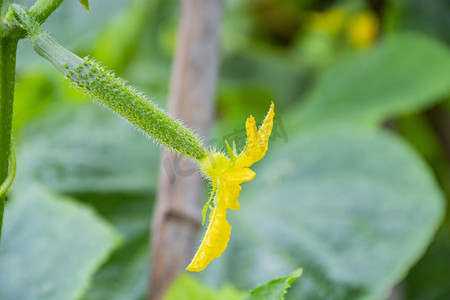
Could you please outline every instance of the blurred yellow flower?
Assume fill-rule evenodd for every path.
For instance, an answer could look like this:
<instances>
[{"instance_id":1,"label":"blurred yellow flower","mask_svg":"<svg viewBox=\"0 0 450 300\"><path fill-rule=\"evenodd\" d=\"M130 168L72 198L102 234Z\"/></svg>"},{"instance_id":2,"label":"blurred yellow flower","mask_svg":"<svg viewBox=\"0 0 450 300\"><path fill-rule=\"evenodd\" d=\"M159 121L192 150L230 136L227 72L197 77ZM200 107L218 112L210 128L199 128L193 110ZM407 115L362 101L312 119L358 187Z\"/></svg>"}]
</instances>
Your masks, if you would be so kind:
<instances>
[{"instance_id":1,"label":"blurred yellow flower","mask_svg":"<svg viewBox=\"0 0 450 300\"><path fill-rule=\"evenodd\" d=\"M358 49L363 49L367 48L373 44L377 38L379 26L377 16L373 12L369 11L363 11L354 16L350 21L348 35L349 41L352 46Z\"/></svg>"},{"instance_id":2,"label":"blurred yellow flower","mask_svg":"<svg viewBox=\"0 0 450 300\"><path fill-rule=\"evenodd\" d=\"M254 119L251 115L246 122L247 141L244 149L238 156L233 142L233 150L226 141L229 157L221 153L214 151L209 152L207 157L200 161L200 166L202 170L212 183L212 191L210 199L203 209L203 223L204 221L206 212L212 200L214 200L214 206L211 211L209 224L207 230L200 246L195 256L187 268L188 271L201 271L214 259L220 256L226 248L231 234L231 227L226 218L227 207L234 210L239 209L238 197L241 189L240 184L254 179L255 173L249 167L254 163L263 158L268 149L268 142L272 131L274 114L274 107L273 103L261 127L257 130L256 124Z\"/></svg>"},{"instance_id":3,"label":"blurred yellow flower","mask_svg":"<svg viewBox=\"0 0 450 300\"><path fill-rule=\"evenodd\" d=\"M344 10L338 8L334 8L323 12L316 12L312 14L312 18L310 24L310 29L313 30L323 31L332 34L338 34L342 29L344 25L347 14Z\"/></svg>"}]
</instances>

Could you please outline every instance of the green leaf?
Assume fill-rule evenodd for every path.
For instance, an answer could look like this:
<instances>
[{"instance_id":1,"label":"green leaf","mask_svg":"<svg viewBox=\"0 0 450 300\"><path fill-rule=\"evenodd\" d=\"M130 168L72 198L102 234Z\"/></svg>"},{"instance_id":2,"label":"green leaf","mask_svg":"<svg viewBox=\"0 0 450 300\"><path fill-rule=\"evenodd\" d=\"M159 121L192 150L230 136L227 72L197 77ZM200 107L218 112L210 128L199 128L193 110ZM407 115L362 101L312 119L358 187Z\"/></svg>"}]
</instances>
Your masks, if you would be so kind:
<instances>
[{"instance_id":1,"label":"green leaf","mask_svg":"<svg viewBox=\"0 0 450 300\"><path fill-rule=\"evenodd\" d=\"M93 207L123 235L123 244L110 257L93 278L89 288L83 299L92 300L142 299L147 292L149 257L149 226L153 205L160 151L151 141L124 121L108 111L90 103L82 105L53 105L46 114L25 126L20 137L19 169L15 184L16 190L25 190L28 186L38 183L61 193L69 194Z\"/></svg>"},{"instance_id":2,"label":"green leaf","mask_svg":"<svg viewBox=\"0 0 450 300\"><path fill-rule=\"evenodd\" d=\"M15 100L14 111L15 116L14 119L14 130L17 135L23 125L31 119L37 116L44 111L55 98L57 98L55 91L61 84L60 80L53 80L47 69L41 68L37 71L30 71L26 72L17 79L17 84L21 86L21 88L16 90L14 96ZM29 107L33 107L32 111Z\"/></svg>"},{"instance_id":3,"label":"green leaf","mask_svg":"<svg viewBox=\"0 0 450 300\"><path fill-rule=\"evenodd\" d=\"M229 214L232 236L227 249L220 259L213 261L203 274L204 280L212 284L229 280L239 288L244 289L284 273L296 266L302 266L304 270L302 280L294 284L287 297L294 299L382 299L393 285L398 282L425 251L442 219L444 212L443 197L429 170L418 155L407 145L391 134L362 130L337 129L312 131L292 139L282 147L269 150L263 164L255 168L256 176L255 180L242 186L240 201L242 209Z\"/></svg>"},{"instance_id":4,"label":"green leaf","mask_svg":"<svg viewBox=\"0 0 450 300\"><path fill-rule=\"evenodd\" d=\"M410 0L406 1L402 0L391 0L388 6L390 8L385 10L386 29L393 30L405 30L405 29L418 31L420 30L428 35L439 39L449 44L450 42L450 20L448 16L450 13L450 6L447 0L435 0L430 2L418 0Z\"/></svg>"},{"instance_id":5,"label":"green leaf","mask_svg":"<svg viewBox=\"0 0 450 300\"><path fill-rule=\"evenodd\" d=\"M149 195L154 191L157 180L157 170L160 151L152 142L126 122L118 118L113 114L93 104L79 106L69 105L65 106L55 105L41 118L28 125L23 131L21 138L24 142L18 154L19 168L16 183L18 189L25 188L29 183L38 182L54 190L64 193L78 194L99 193L113 193Z\"/></svg>"},{"instance_id":6,"label":"green leaf","mask_svg":"<svg viewBox=\"0 0 450 300\"><path fill-rule=\"evenodd\" d=\"M257 287L252 291L250 293L250 297L246 300L283 300L287 290L296 279L302 275L302 269L298 269L289 275L285 277L274 279L267 283L263 285Z\"/></svg>"},{"instance_id":7,"label":"green leaf","mask_svg":"<svg viewBox=\"0 0 450 300\"><path fill-rule=\"evenodd\" d=\"M131 5L127 5L118 12L113 14L113 18L107 21L101 33L96 36L94 47L91 55L104 64L118 73L124 68L129 67L130 62L134 61L135 56L143 37L143 32L145 31L151 34L148 30L161 30L162 26L153 26L148 22L158 22L155 15L159 13L157 1L153 1L137 0ZM153 54L146 53L144 58L138 60L141 67L145 68L142 64L143 61L148 61ZM159 76L163 77L160 70L155 68L152 72L153 76ZM151 75L147 72L146 80ZM152 87L152 95L154 95L154 87ZM165 84L167 80L161 79ZM131 75L136 75L134 71ZM156 34L153 38L157 38Z\"/></svg>"},{"instance_id":8,"label":"green leaf","mask_svg":"<svg viewBox=\"0 0 450 300\"><path fill-rule=\"evenodd\" d=\"M152 214L153 198L149 199L141 196L136 196L120 194L107 194L103 195L95 194L89 194L89 195L77 196L92 205L109 221L122 233L124 241L120 248L115 251L94 277L89 289L82 300L120 300L143 299L147 293L150 261L149 257L150 252L149 247L150 234L149 230L150 218ZM113 286L110 282L114 282Z\"/></svg>"},{"instance_id":9,"label":"green leaf","mask_svg":"<svg viewBox=\"0 0 450 300\"><path fill-rule=\"evenodd\" d=\"M189 300L193 299L198 300L240 300L244 298L246 293L238 291L229 285L225 285L218 290L213 290L207 287L193 277L193 276L186 274L182 274L172 285L167 292L163 300Z\"/></svg>"},{"instance_id":10,"label":"green leaf","mask_svg":"<svg viewBox=\"0 0 450 300\"><path fill-rule=\"evenodd\" d=\"M79 0L79 1L85 9L88 13L89 11L89 0Z\"/></svg>"},{"instance_id":11,"label":"green leaf","mask_svg":"<svg viewBox=\"0 0 450 300\"><path fill-rule=\"evenodd\" d=\"M206 286L195 278L194 276L186 274L182 274L172 285L169 289L164 299L165 300L181 300L185 299L208 300L212 299L219 300L240 300L245 298L246 293L237 290L230 285L223 285L220 289L214 290ZM281 278L274 279L264 284L257 287L251 291L249 296L244 299L248 300L283 300L287 290L291 285L301 274L303 270L299 269L289 275Z\"/></svg>"},{"instance_id":12,"label":"green leaf","mask_svg":"<svg viewBox=\"0 0 450 300\"><path fill-rule=\"evenodd\" d=\"M139 241L127 241L127 243L112 255L111 259L100 269L93 279L90 287L86 294L82 299L85 300L117 300L144 299L148 289L149 268L150 264L149 259L149 241L148 239Z\"/></svg>"},{"instance_id":13,"label":"green leaf","mask_svg":"<svg viewBox=\"0 0 450 300\"><path fill-rule=\"evenodd\" d=\"M112 228L87 206L74 201L70 198L51 193L39 187L30 187L15 194L15 198L7 206L5 217L4 235L0 246L0 299L5 300L38 300L42 299L51 300L63 300L77 299L85 292L94 273L117 245L119 240L118 236Z\"/></svg>"},{"instance_id":14,"label":"green leaf","mask_svg":"<svg viewBox=\"0 0 450 300\"><path fill-rule=\"evenodd\" d=\"M302 105L291 116L292 128L310 128L315 126L328 125L343 123L352 125L359 124L371 127L377 126L386 119L400 115L417 111L431 105L450 93L450 51L443 45L423 35L406 33L388 37L367 53L350 56L337 62L320 76Z\"/></svg>"}]
</instances>

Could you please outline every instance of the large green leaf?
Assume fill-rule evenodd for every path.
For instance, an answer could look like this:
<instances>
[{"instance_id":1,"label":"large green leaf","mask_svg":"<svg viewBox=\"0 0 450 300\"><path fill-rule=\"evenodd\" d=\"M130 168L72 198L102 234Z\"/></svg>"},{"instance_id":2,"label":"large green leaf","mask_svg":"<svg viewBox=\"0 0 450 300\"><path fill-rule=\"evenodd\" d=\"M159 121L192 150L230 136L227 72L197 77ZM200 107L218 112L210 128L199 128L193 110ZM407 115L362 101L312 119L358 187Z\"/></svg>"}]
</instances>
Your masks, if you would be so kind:
<instances>
[{"instance_id":1,"label":"large green leaf","mask_svg":"<svg viewBox=\"0 0 450 300\"><path fill-rule=\"evenodd\" d=\"M26 190L20 191L8 206L5 214L4 233L0 246L0 300L43 300L65 300L78 299L87 288L93 274L105 260L118 243L118 236L112 228L87 206L37 187L30 187Z\"/></svg>"},{"instance_id":2,"label":"large green leaf","mask_svg":"<svg viewBox=\"0 0 450 300\"><path fill-rule=\"evenodd\" d=\"M247 288L287 272L294 267L301 266L305 269L302 279L289 293L292 299L342 299L381 299L393 284L399 281L423 253L438 227L444 212L443 197L428 169L411 148L390 134L342 129L324 131L312 131L293 139L287 144L277 149L270 150L261 168L255 168L257 176L253 182L244 184L240 200L241 210L228 213L233 228L229 245L223 256L212 263L204 274L205 280L214 283L230 280L240 288Z\"/></svg>"},{"instance_id":3,"label":"large green leaf","mask_svg":"<svg viewBox=\"0 0 450 300\"><path fill-rule=\"evenodd\" d=\"M32 123L25 129L21 138L24 142L19 151L19 167L17 181L19 188L32 182L39 182L52 189L66 193L122 193L143 194L147 195L154 190L157 179L157 170L160 151L152 142L141 133L136 130L124 120L118 118L113 114L93 104L79 106L55 106L42 118Z\"/></svg>"},{"instance_id":4,"label":"large green leaf","mask_svg":"<svg viewBox=\"0 0 450 300\"><path fill-rule=\"evenodd\" d=\"M443 45L421 34L406 34L388 37L367 53L350 56L337 62L322 74L303 103L291 117L294 128L309 128L319 125L341 123L375 126L386 119L394 116L419 110L434 103L450 93L450 51Z\"/></svg>"},{"instance_id":5,"label":"large green leaf","mask_svg":"<svg viewBox=\"0 0 450 300\"><path fill-rule=\"evenodd\" d=\"M82 299L87 300L119 300L144 299L147 293L148 285L149 268L150 264L149 260L150 252L149 248L150 234L149 230L150 218L152 213L153 199L143 198L142 196L118 195L110 194L102 196L93 194L78 196L92 205L109 221L118 228L124 237L124 244L112 254L110 258L94 277L90 288L86 294Z\"/></svg>"},{"instance_id":6,"label":"large green leaf","mask_svg":"<svg viewBox=\"0 0 450 300\"><path fill-rule=\"evenodd\" d=\"M112 113L92 104L85 105L56 105L40 119L33 121L22 132L18 161L20 162L15 185L16 190L22 190L37 182L61 193L69 194L93 207L123 235L124 242L120 248L115 251L94 277L89 289L83 299L93 300L140 299L146 294L148 278L149 254L149 227L154 197L160 151L151 141L123 120L118 118Z\"/></svg>"}]
</instances>

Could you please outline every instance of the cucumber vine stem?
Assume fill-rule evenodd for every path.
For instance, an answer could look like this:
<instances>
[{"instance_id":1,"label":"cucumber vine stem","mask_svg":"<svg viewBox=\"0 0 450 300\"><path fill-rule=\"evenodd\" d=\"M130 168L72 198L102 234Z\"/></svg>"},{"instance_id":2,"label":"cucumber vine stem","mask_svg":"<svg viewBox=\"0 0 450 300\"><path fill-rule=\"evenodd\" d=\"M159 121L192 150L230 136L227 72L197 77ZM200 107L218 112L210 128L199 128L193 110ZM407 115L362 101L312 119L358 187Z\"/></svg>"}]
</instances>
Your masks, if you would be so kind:
<instances>
[{"instance_id":1,"label":"cucumber vine stem","mask_svg":"<svg viewBox=\"0 0 450 300\"><path fill-rule=\"evenodd\" d=\"M18 39L13 37L6 37L0 36L0 119L0 183L2 184L7 178L10 170L11 140L11 133L15 80L15 74L16 54ZM3 219L4 206L6 197L5 195L0 195L0 238L1 238ZM0 24L1 27L4 24Z\"/></svg>"},{"instance_id":2,"label":"cucumber vine stem","mask_svg":"<svg viewBox=\"0 0 450 300\"><path fill-rule=\"evenodd\" d=\"M29 11L39 23L43 23L60 5L63 1L64 0L38 0L30 9Z\"/></svg>"}]
</instances>

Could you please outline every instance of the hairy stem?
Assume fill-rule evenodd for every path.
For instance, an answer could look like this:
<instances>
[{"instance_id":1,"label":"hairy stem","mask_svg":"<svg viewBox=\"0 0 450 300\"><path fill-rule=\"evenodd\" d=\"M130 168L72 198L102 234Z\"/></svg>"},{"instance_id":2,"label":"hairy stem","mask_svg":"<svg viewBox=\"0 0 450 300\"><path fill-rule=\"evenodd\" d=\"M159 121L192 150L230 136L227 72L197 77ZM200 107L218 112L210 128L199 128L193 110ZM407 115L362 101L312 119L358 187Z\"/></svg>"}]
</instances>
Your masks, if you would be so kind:
<instances>
[{"instance_id":1,"label":"hairy stem","mask_svg":"<svg viewBox=\"0 0 450 300\"><path fill-rule=\"evenodd\" d=\"M0 185L5 181L8 176L10 158L11 140L11 132L15 79L15 72L16 52L18 40L16 38L8 37L0 37L1 42L0 43ZM5 199L6 199L5 195L0 195L0 237L1 237Z\"/></svg>"},{"instance_id":2,"label":"hairy stem","mask_svg":"<svg viewBox=\"0 0 450 300\"><path fill-rule=\"evenodd\" d=\"M39 0L30 8L30 12L39 23L43 23L60 5L63 1L64 0Z\"/></svg>"}]
</instances>

